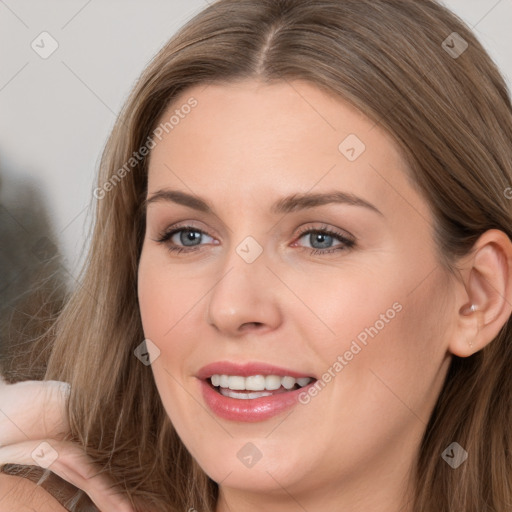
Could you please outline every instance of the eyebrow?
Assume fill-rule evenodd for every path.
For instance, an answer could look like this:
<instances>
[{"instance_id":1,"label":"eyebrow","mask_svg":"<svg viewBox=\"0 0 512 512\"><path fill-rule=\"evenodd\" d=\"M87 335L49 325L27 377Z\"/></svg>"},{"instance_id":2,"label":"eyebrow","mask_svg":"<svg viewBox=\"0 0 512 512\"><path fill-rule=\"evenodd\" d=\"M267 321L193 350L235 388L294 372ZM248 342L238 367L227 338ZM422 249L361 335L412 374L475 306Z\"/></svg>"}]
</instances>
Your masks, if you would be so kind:
<instances>
[{"instance_id":1,"label":"eyebrow","mask_svg":"<svg viewBox=\"0 0 512 512\"><path fill-rule=\"evenodd\" d=\"M335 190L323 193L312 193L294 194L282 198L276 201L271 207L271 212L276 215L289 213L301 210L309 209L329 204L343 204L362 207L366 208L382 216L384 216L380 210L373 204L351 193L344 192ZM144 210L150 204L158 202L172 202L178 204L206 213L213 213L213 209L206 200L198 196L181 191L166 189L161 189L154 193L144 201Z\"/></svg>"}]
</instances>

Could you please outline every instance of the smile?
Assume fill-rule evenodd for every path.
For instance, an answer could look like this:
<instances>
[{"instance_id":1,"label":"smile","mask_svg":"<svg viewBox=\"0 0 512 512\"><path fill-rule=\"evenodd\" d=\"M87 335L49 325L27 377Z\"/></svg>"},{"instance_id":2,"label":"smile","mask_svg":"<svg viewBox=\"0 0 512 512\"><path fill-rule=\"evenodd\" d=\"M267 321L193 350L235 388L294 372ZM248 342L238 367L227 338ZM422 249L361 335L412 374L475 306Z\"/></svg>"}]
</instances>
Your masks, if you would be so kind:
<instances>
[{"instance_id":1,"label":"smile","mask_svg":"<svg viewBox=\"0 0 512 512\"><path fill-rule=\"evenodd\" d=\"M300 393L314 384L317 380L314 376L304 373L264 363L252 363L216 362L203 367L196 375L200 382L201 392L206 406L218 417L232 421L243 422L254 422L263 421L279 414L291 408L299 403L298 398Z\"/></svg>"}]
</instances>

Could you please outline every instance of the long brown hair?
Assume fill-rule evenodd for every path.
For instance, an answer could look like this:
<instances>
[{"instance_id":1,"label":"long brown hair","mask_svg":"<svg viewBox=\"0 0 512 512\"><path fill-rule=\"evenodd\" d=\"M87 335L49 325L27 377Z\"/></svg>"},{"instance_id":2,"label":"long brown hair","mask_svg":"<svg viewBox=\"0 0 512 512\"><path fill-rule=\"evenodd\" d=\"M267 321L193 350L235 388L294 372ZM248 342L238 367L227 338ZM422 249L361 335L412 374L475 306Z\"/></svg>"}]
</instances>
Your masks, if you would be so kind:
<instances>
[{"instance_id":1,"label":"long brown hair","mask_svg":"<svg viewBox=\"0 0 512 512\"><path fill-rule=\"evenodd\" d=\"M435 216L436 240L442 264L455 272L457 258L467 253L480 235L490 228L501 229L512 239L512 203L505 192L512 183L512 110L508 88L493 61L466 25L450 11L432 0L219 0L194 17L165 45L144 71L121 112L103 153L98 184L94 233L81 280L54 325L55 339L45 378L70 382L69 419L73 436L143 510L182 511L191 508L213 512L219 490L187 452L166 415L149 369L134 356L134 350L144 339L137 302L137 268L144 235L145 217L141 206L147 190L147 157L128 162L148 141L166 108L188 87L203 83L220 83L249 78L264 81L303 79L352 104L393 136L409 166L411 180L427 200ZM512 508L512 327L510 318L494 341L470 358L454 358L426 431L418 458L414 512L478 511L489 510L504 512ZM455 472L440 455L455 440L471 455Z\"/></svg>"}]
</instances>

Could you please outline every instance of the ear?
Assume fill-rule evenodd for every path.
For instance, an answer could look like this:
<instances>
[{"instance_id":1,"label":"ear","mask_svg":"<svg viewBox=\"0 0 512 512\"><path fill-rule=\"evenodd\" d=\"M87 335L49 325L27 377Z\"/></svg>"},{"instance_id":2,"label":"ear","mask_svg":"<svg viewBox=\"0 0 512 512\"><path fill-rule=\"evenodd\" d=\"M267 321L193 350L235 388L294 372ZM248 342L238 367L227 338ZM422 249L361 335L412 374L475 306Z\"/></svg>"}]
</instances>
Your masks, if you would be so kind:
<instances>
[{"instance_id":1,"label":"ear","mask_svg":"<svg viewBox=\"0 0 512 512\"><path fill-rule=\"evenodd\" d=\"M512 313L512 242L504 232L496 229L491 229L482 234L475 244L470 254L464 258L460 269L462 280L456 294L457 317L454 335L450 337L448 348L452 354L461 357L467 357L479 351L493 340L510 317Z\"/></svg>"}]
</instances>

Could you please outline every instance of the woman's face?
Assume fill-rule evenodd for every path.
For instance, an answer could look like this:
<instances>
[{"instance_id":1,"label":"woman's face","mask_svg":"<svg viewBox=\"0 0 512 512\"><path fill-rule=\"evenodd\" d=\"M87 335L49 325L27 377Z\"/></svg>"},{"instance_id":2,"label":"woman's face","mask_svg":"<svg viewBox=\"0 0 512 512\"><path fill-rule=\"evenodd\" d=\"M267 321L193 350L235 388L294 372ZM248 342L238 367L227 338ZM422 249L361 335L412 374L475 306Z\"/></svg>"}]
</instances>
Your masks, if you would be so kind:
<instances>
[{"instance_id":1,"label":"woman's face","mask_svg":"<svg viewBox=\"0 0 512 512\"><path fill-rule=\"evenodd\" d=\"M151 153L148 184L147 227L139 268L139 301L145 336L161 351L151 367L164 406L184 444L209 476L227 489L277 496L293 495L299 501L332 485L332 492L345 492L350 483L371 479L378 499L381 487L408 474L449 364L447 341L452 294L449 279L439 263L433 240L433 219L427 204L406 179L405 165L393 141L382 129L351 106L305 82L265 84L249 80L235 84L200 86L186 90L161 119L167 126Z\"/></svg>"}]
</instances>

